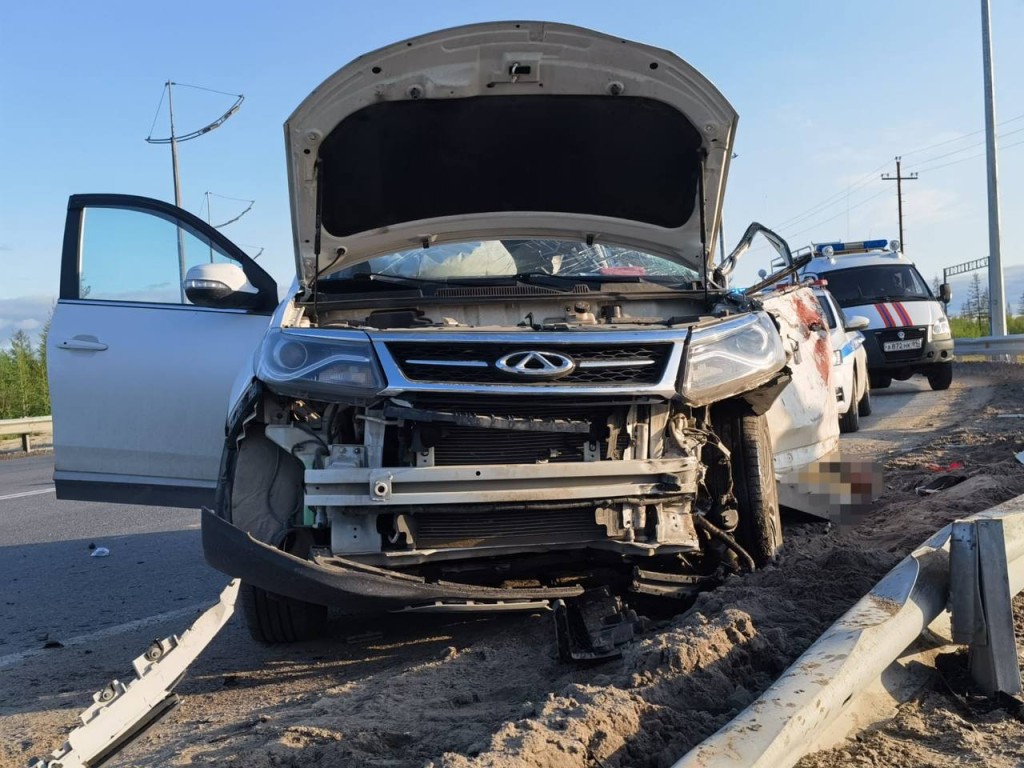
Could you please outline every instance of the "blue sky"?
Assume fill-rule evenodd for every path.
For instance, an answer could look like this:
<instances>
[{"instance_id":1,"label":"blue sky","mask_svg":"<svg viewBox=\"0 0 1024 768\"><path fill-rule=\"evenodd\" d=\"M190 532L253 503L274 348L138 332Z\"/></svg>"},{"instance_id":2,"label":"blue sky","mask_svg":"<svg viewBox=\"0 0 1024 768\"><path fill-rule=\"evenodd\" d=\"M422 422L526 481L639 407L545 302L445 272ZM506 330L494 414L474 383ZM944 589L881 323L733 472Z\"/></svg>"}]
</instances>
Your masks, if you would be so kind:
<instances>
[{"instance_id":1,"label":"blue sky","mask_svg":"<svg viewBox=\"0 0 1024 768\"><path fill-rule=\"evenodd\" d=\"M814 241L897 236L895 185L878 177L894 170L893 156L903 154L905 171L919 171L919 180L904 184L906 250L929 280L945 267L988 254L979 3L937 3L932 0L825 2L549 2L329 2L297 6L276 2L178 2L169 7L135 2L41 2L3 4L0 10L0 345L18 327L36 331L56 294L66 197L76 192L122 192L173 200L169 149L145 143L166 79L246 96L245 104L221 129L180 147L184 207L205 217L204 192L257 201L249 214L222 231L252 252L264 247L260 262L284 284L293 272L282 123L309 91L349 59L390 42L446 26L504 18L537 18L574 23L670 49L705 73L726 94L741 116L725 211L727 245L732 245L752 219L776 228L796 247ZM1000 154L1003 259L1008 271L1008 305L1016 309L1024 280L1024 97L1024 0L992 0ZM174 90L179 133L209 122L232 103L229 97L183 88ZM213 198L214 223L239 213L245 204ZM167 135L165 106L153 135Z\"/></svg>"}]
</instances>

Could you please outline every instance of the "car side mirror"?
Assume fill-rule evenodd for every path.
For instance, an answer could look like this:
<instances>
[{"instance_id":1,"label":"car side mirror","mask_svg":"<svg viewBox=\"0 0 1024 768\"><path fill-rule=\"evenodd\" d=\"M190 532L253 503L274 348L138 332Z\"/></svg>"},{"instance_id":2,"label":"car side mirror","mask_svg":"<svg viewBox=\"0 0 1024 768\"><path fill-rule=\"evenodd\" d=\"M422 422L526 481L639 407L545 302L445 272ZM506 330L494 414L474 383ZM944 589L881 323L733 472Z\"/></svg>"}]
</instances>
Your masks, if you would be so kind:
<instances>
[{"instance_id":1,"label":"car side mirror","mask_svg":"<svg viewBox=\"0 0 1024 768\"><path fill-rule=\"evenodd\" d=\"M256 308L260 303L259 290L249 282L241 267L235 264L221 263L210 263L193 266L189 269L183 283L186 297L191 303L203 307L227 309L225 308L247 309Z\"/></svg>"},{"instance_id":2,"label":"car side mirror","mask_svg":"<svg viewBox=\"0 0 1024 768\"><path fill-rule=\"evenodd\" d=\"M846 330L851 331L857 331L865 329L870 325L870 321L867 317L854 315L847 318L845 326Z\"/></svg>"},{"instance_id":3,"label":"car side mirror","mask_svg":"<svg viewBox=\"0 0 1024 768\"><path fill-rule=\"evenodd\" d=\"M939 287L940 298L943 303L948 305L952 298L952 289L950 283L942 283Z\"/></svg>"}]
</instances>

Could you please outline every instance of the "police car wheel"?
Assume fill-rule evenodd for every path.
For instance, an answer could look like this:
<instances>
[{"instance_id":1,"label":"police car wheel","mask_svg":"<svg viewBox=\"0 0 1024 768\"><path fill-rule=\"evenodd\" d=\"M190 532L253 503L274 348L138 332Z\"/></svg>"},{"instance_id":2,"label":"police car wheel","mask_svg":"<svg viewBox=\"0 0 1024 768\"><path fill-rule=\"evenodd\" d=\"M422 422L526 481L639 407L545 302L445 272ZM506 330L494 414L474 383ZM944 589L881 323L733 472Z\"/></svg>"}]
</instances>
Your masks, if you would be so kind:
<instances>
[{"instance_id":1,"label":"police car wheel","mask_svg":"<svg viewBox=\"0 0 1024 768\"><path fill-rule=\"evenodd\" d=\"M862 396L856 405L859 416L869 416L872 412L872 406L870 390L870 386L866 386Z\"/></svg>"},{"instance_id":2,"label":"police car wheel","mask_svg":"<svg viewBox=\"0 0 1024 768\"><path fill-rule=\"evenodd\" d=\"M857 403L851 403L846 413L840 415L839 420L840 433L851 433L859 430L859 415Z\"/></svg>"},{"instance_id":3,"label":"police car wheel","mask_svg":"<svg viewBox=\"0 0 1024 768\"><path fill-rule=\"evenodd\" d=\"M734 534L738 543L746 550L758 568L772 562L782 545L781 520L774 471L774 459L766 415L755 416L745 407L726 407L713 415L715 431L731 454L731 476L739 513L739 524Z\"/></svg>"},{"instance_id":4,"label":"police car wheel","mask_svg":"<svg viewBox=\"0 0 1024 768\"><path fill-rule=\"evenodd\" d=\"M951 363L941 363L934 365L927 375L928 381L931 389L936 391L948 389L952 383L953 373Z\"/></svg>"}]
</instances>

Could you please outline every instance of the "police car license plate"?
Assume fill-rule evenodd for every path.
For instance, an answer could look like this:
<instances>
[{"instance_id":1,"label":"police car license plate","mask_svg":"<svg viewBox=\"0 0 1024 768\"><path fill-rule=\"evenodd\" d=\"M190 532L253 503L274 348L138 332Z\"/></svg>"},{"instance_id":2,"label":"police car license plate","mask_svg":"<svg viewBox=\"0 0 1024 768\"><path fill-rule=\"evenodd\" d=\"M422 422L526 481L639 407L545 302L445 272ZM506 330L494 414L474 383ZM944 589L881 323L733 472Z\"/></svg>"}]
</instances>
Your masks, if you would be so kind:
<instances>
[{"instance_id":1,"label":"police car license plate","mask_svg":"<svg viewBox=\"0 0 1024 768\"><path fill-rule=\"evenodd\" d=\"M888 352L920 349L923 344L923 339L914 339L898 341L883 342L883 351Z\"/></svg>"}]
</instances>

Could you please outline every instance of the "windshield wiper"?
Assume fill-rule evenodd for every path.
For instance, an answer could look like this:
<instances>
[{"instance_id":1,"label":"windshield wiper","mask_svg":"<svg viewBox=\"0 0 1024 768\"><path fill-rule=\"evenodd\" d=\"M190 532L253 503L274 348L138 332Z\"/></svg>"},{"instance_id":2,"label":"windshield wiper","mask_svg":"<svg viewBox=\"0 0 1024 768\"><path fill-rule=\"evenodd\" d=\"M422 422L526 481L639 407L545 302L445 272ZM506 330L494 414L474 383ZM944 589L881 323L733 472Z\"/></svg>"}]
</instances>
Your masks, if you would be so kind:
<instances>
[{"instance_id":1,"label":"windshield wiper","mask_svg":"<svg viewBox=\"0 0 1024 768\"><path fill-rule=\"evenodd\" d=\"M428 279L397 275L389 275L377 273L367 273L363 272L341 277L331 276L320 281L327 287L341 286L351 283L379 283L387 285L407 286L441 286L446 284L447 280Z\"/></svg>"}]
</instances>

